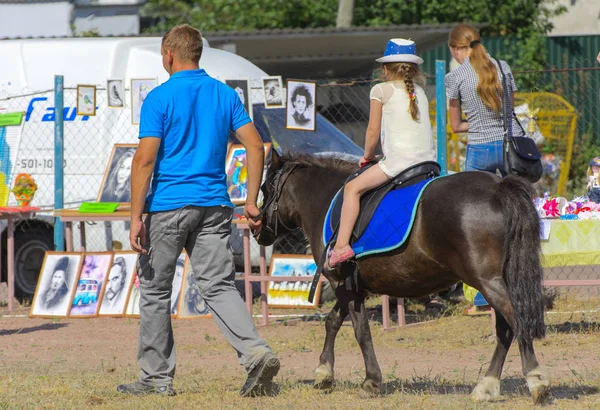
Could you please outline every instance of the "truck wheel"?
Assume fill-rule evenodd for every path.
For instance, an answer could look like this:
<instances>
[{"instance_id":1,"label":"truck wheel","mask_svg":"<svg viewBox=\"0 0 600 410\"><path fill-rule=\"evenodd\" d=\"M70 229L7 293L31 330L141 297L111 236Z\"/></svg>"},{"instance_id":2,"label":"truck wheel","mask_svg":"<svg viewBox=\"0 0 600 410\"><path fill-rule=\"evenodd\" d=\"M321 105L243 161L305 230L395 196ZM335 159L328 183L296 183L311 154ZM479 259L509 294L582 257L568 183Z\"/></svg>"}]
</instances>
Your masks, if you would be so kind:
<instances>
[{"instance_id":1,"label":"truck wheel","mask_svg":"<svg viewBox=\"0 0 600 410\"><path fill-rule=\"evenodd\" d=\"M37 224L32 226L28 225L22 227L18 227L15 232L15 295L17 298L30 297L34 294L46 251L54 249L54 240L52 228L44 224Z\"/></svg>"}]
</instances>

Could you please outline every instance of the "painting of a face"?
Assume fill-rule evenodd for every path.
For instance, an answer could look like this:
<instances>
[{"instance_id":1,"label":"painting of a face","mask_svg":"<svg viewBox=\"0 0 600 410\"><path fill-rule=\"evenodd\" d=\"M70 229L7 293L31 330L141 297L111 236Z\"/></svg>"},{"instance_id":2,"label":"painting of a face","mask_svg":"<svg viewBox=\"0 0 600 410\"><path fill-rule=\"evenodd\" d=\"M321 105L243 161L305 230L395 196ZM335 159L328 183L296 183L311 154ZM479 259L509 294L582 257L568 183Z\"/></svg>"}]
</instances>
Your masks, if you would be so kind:
<instances>
[{"instance_id":1,"label":"painting of a face","mask_svg":"<svg viewBox=\"0 0 600 410\"><path fill-rule=\"evenodd\" d=\"M244 108L248 115L252 118L253 112L251 91L248 79L226 79L225 84L232 88L238 96Z\"/></svg>"},{"instance_id":2,"label":"painting of a face","mask_svg":"<svg viewBox=\"0 0 600 410\"><path fill-rule=\"evenodd\" d=\"M52 291L57 291L65 282L65 272L62 270L56 270L52 276L51 287Z\"/></svg>"},{"instance_id":3,"label":"painting of a face","mask_svg":"<svg viewBox=\"0 0 600 410\"><path fill-rule=\"evenodd\" d=\"M72 296L76 287L78 273L81 266L82 255L79 253L71 253L47 251L45 255L43 264L38 281L38 285L34 294L30 315L33 317L67 317L70 309Z\"/></svg>"},{"instance_id":4,"label":"painting of a face","mask_svg":"<svg viewBox=\"0 0 600 410\"><path fill-rule=\"evenodd\" d=\"M120 185L121 184L125 183L128 179L130 175L131 171L131 167L133 159L133 157L129 157L125 159L124 160L119 171L118 169L117 177L117 181Z\"/></svg>"},{"instance_id":5,"label":"painting of a face","mask_svg":"<svg viewBox=\"0 0 600 410\"><path fill-rule=\"evenodd\" d=\"M295 100L294 103L295 112L301 115L305 113L307 103L306 98L305 96L301 95L297 95Z\"/></svg>"},{"instance_id":6,"label":"painting of a face","mask_svg":"<svg viewBox=\"0 0 600 410\"><path fill-rule=\"evenodd\" d=\"M308 131L316 131L316 82L287 80L287 104L286 127L288 129Z\"/></svg>"},{"instance_id":7,"label":"painting of a face","mask_svg":"<svg viewBox=\"0 0 600 410\"><path fill-rule=\"evenodd\" d=\"M123 271L121 267L117 265L113 265L109 273L107 285L106 297L109 300L113 300L122 290L124 286L124 281L126 272Z\"/></svg>"}]
</instances>

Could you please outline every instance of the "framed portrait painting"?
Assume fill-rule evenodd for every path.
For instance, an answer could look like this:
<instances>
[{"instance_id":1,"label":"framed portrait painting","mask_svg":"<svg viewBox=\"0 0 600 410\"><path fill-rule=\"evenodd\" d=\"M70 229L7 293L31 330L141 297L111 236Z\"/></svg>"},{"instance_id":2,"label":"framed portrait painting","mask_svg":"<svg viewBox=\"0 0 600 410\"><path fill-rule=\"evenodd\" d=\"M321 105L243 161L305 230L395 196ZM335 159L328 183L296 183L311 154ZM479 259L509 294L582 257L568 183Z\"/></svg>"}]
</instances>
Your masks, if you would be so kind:
<instances>
[{"instance_id":1,"label":"framed portrait painting","mask_svg":"<svg viewBox=\"0 0 600 410\"><path fill-rule=\"evenodd\" d=\"M84 254L83 263L78 276L78 280L72 301L69 316L71 318L85 318L97 316L104 293L103 289L105 285L105 281L113 258L113 252L91 252Z\"/></svg>"},{"instance_id":2,"label":"framed portrait painting","mask_svg":"<svg viewBox=\"0 0 600 410\"><path fill-rule=\"evenodd\" d=\"M265 108L270 109L279 108L283 108L285 105L282 77L280 76L272 76L268 77L261 77L262 84L262 88L264 96L265 104Z\"/></svg>"},{"instance_id":3,"label":"framed portrait painting","mask_svg":"<svg viewBox=\"0 0 600 410\"><path fill-rule=\"evenodd\" d=\"M137 148L137 144L114 144L101 185L97 199L97 202L109 202L130 203L131 199L130 184L131 168L133 157Z\"/></svg>"},{"instance_id":4,"label":"framed portrait painting","mask_svg":"<svg viewBox=\"0 0 600 410\"><path fill-rule=\"evenodd\" d=\"M199 318L204 318L211 317L210 311L206 303L202 297L196 281L195 275L192 268L188 258L184 275L184 279L181 288L178 313L178 319Z\"/></svg>"},{"instance_id":5,"label":"framed portrait painting","mask_svg":"<svg viewBox=\"0 0 600 410\"><path fill-rule=\"evenodd\" d=\"M224 84L226 84L235 90L243 104L246 111L251 118L253 118L253 108L252 103L251 90L249 84L249 79L245 78L246 79L226 79Z\"/></svg>"},{"instance_id":6,"label":"framed portrait painting","mask_svg":"<svg viewBox=\"0 0 600 410\"><path fill-rule=\"evenodd\" d=\"M107 88L106 86L107 94L108 108L124 108L125 96L124 83L123 79L108 79L107 82Z\"/></svg>"},{"instance_id":7,"label":"framed portrait painting","mask_svg":"<svg viewBox=\"0 0 600 410\"><path fill-rule=\"evenodd\" d=\"M176 262L176 266L175 273L173 279L172 285L171 306L171 314L174 318L178 316L179 304L184 276L185 276L185 269L188 259L187 254L184 250Z\"/></svg>"},{"instance_id":8,"label":"framed portrait painting","mask_svg":"<svg viewBox=\"0 0 600 410\"><path fill-rule=\"evenodd\" d=\"M172 282L173 288L171 298L171 317L177 317L179 298L184 273L184 269L187 259L187 255L184 250L178 258L174 277ZM129 294L125 316L130 317L139 317L140 313L139 307L140 301L140 283L138 273L136 270L133 281L133 285Z\"/></svg>"},{"instance_id":9,"label":"framed portrait painting","mask_svg":"<svg viewBox=\"0 0 600 410\"><path fill-rule=\"evenodd\" d=\"M143 79L139 79L131 79L131 86L130 90L131 94L131 120L133 125L139 125L140 121L141 108L145 99L150 91L157 86L157 78L147 78Z\"/></svg>"},{"instance_id":10,"label":"framed portrait painting","mask_svg":"<svg viewBox=\"0 0 600 410\"><path fill-rule=\"evenodd\" d=\"M77 85L77 92L76 115L95 116L96 112L96 86L92 85Z\"/></svg>"},{"instance_id":11,"label":"framed portrait painting","mask_svg":"<svg viewBox=\"0 0 600 410\"><path fill-rule=\"evenodd\" d=\"M287 97L286 128L295 130L316 131L316 82L287 80Z\"/></svg>"},{"instance_id":12,"label":"framed portrait painting","mask_svg":"<svg viewBox=\"0 0 600 410\"><path fill-rule=\"evenodd\" d=\"M287 308L317 308L319 302L321 287L321 282L318 286L313 303L308 302L308 297L310 290L311 282L287 281L280 282L269 282L268 287L268 302L270 307ZM313 257L309 255L299 255L273 254L271 260L269 276L291 276L314 277L317 267Z\"/></svg>"},{"instance_id":13,"label":"framed portrait painting","mask_svg":"<svg viewBox=\"0 0 600 410\"><path fill-rule=\"evenodd\" d=\"M247 196L247 170L246 151L244 146L240 144L235 144L230 147L226 161L227 187L227 191L233 204L240 205L245 203ZM263 144L265 151L265 159L266 159L271 148L272 144L270 143L265 143Z\"/></svg>"},{"instance_id":14,"label":"framed portrait painting","mask_svg":"<svg viewBox=\"0 0 600 410\"><path fill-rule=\"evenodd\" d=\"M83 257L82 253L46 251L33 300L30 312L30 317L67 317L71 307L71 303L78 277Z\"/></svg>"},{"instance_id":15,"label":"framed portrait painting","mask_svg":"<svg viewBox=\"0 0 600 410\"><path fill-rule=\"evenodd\" d=\"M136 268L138 253L133 251L115 252L107 277L104 288L104 294L101 301L100 309L98 315L103 316L122 317L125 313L127 299L135 278Z\"/></svg>"},{"instance_id":16,"label":"framed portrait painting","mask_svg":"<svg viewBox=\"0 0 600 410\"><path fill-rule=\"evenodd\" d=\"M140 313L140 308L139 310L140 302L140 285L139 276L136 268L136 271L134 275L133 284L130 289L127 301L127 305L125 313L125 316L130 317L139 317Z\"/></svg>"}]
</instances>

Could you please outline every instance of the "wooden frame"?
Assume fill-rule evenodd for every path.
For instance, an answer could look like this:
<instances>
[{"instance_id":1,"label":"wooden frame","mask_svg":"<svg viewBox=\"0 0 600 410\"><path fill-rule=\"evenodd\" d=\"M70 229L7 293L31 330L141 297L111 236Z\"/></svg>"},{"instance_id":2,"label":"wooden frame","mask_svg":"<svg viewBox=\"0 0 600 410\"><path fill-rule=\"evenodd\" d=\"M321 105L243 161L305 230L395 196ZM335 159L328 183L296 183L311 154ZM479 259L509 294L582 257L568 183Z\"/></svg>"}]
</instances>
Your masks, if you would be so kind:
<instances>
[{"instance_id":1,"label":"wooden frame","mask_svg":"<svg viewBox=\"0 0 600 410\"><path fill-rule=\"evenodd\" d=\"M130 91L131 97L130 101L131 109L131 121L132 125L139 125L140 121L141 108L148 93L158 85L158 81L156 77L154 78L132 78L130 81L131 86ZM140 87L146 87L142 90Z\"/></svg>"},{"instance_id":2,"label":"wooden frame","mask_svg":"<svg viewBox=\"0 0 600 410\"><path fill-rule=\"evenodd\" d=\"M137 259L139 255L136 251L114 251L113 256L112 265L109 269L106 280L106 284L104 290L104 295L98 313L98 317L124 317L130 292L134 282L137 271ZM125 257L130 260L134 259L133 263L129 266L126 266L127 274L130 278L125 280L124 290L122 290L124 298L120 313L109 312L111 313L103 313L103 307L106 299L105 298L110 277L110 272L118 257ZM131 258L131 256L135 256L135 258Z\"/></svg>"},{"instance_id":3,"label":"wooden frame","mask_svg":"<svg viewBox=\"0 0 600 410\"><path fill-rule=\"evenodd\" d=\"M245 191L245 183L240 184L235 181L235 179L243 178L241 171L246 165L246 150L244 146L240 144L235 144L231 146L227 155L225 167L227 176L227 190L233 204L238 205L244 204L248 195ZM265 161L272 147L272 143L263 143L265 154ZM234 157L242 157L243 155L242 162L238 166L234 162ZM236 170L240 169L240 173L236 175Z\"/></svg>"},{"instance_id":4,"label":"wooden frame","mask_svg":"<svg viewBox=\"0 0 600 410\"><path fill-rule=\"evenodd\" d=\"M184 279L181 288L180 295L182 295L179 300L178 312L177 319L184 319L211 318L212 315L206 304L203 300L198 289L195 285L195 279L189 275L194 275L189 257L188 257L184 272ZM191 286L196 287L192 291L191 297L195 298L195 306L197 307L200 302L203 302L207 312L208 313L192 315L185 306L186 297ZM196 299L200 297L200 301ZM190 281L194 280L193 283Z\"/></svg>"},{"instance_id":5,"label":"wooden frame","mask_svg":"<svg viewBox=\"0 0 600 410\"><path fill-rule=\"evenodd\" d=\"M77 277L77 282L75 291L72 296L71 301L71 305L68 317L77 319L82 318L88 318L97 317L101 306L104 294L104 290L112 263L114 257L114 253L110 251L106 252L85 252L83 255L83 262L80 267ZM79 310L78 308L84 309L85 307L81 305L74 305L77 298L77 292L81 282L84 268L85 268L86 258L94 256L107 257L103 258L107 266L102 266L97 274L101 276L99 279L99 287L97 291L95 306L92 313L73 314L73 310Z\"/></svg>"},{"instance_id":6,"label":"wooden frame","mask_svg":"<svg viewBox=\"0 0 600 410\"><path fill-rule=\"evenodd\" d=\"M121 166L121 159L125 153L132 158L135 151L131 154L130 149L136 149L139 144L115 144L112 149L98 193L96 201L99 202L118 202L122 204L129 204L131 196L130 187L130 183L128 180L123 186L125 190L122 195L117 195L117 193L103 192L106 188L107 181L112 185L116 185L116 181L118 169L114 169L116 165ZM115 156L120 149L124 150L115 161ZM119 201L124 197L129 201Z\"/></svg>"},{"instance_id":7,"label":"wooden frame","mask_svg":"<svg viewBox=\"0 0 600 410\"><path fill-rule=\"evenodd\" d=\"M293 279L288 282L267 282L267 294L269 307L276 308L305 308L314 309L318 308L321 289L321 282L318 285L312 305L307 301L310 288L312 282L294 281ZM297 276L314 276L317 267L312 255L284 254L272 254L269 271L269 276L292 276L286 273L289 268L285 269L282 275L275 275L277 269L278 261L291 261L304 261L302 268L311 270L311 275L305 275L306 271L302 272ZM305 304L300 304L292 302L288 303L283 303L278 299L283 299L286 294L279 294L276 292L294 292L299 294L289 295L287 297L294 296L299 301L304 300ZM293 283L293 288L281 290L281 287L287 286L288 283ZM291 268L295 271L294 267Z\"/></svg>"},{"instance_id":8,"label":"wooden frame","mask_svg":"<svg viewBox=\"0 0 600 410\"><path fill-rule=\"evenodd\" d=\"M77 85L76 115L89 116L96 116L96 85Z\"/></svg>"},{"instance_id":9,"label":"wooden frame","mask_svg":"<svg viewBox=\"0 0 600 410\"><path fill-rule=\"evenodd\" d=\"M68 317L71 307L72 300L74 295L78 278L78 273L81 269L83 258L83 253L79 252L66 252L46 251L38 281L31 306L29 317L51 318L60 317ZM68 270L72 279L69 279L70 288L67 288L67 292L62 299L66 301L66 311L62 314L53 314L35 313L38 303L39 303L40 293L47 289L40 289L43 282L47 282L46 266L48 261L48 257L56 256L77 257L78 259L75 267L70 260ZM61 303L65 303L62 300ZM56 265L56 262L53 267Z\"/></svg>"},{"instance_id":10,"label":"wooden frame","mask_svg":"<svg viewBox=\"0 0 600 410\"><path fill-rule=\"evenodd\" d=\"M114 108L123 109L125 105L125 93L124 80L121 78L116 78L112 79L107 79L106 91L107 93L107 108ZM111 85L117 85L115 96L111 96ZM120 106L118 103L119 99L121 101ZM113 103L110 101L113 100Z\"/></svg>"},{"instance_id":11,"label":"wooden frame","mask_svg":"<svg viewBox=\"0 0 600 410\"><path fill-rule=\"evenodd\" d=\"M261 77L262 92L263 92L265 108L268 109L285 108L286 97L284 93L282 77L280 76L268 76L266 77ZM273 81L277 81L277 85L279 97L279 101L277 103L277 90L272 97L273 101L268 103L269 98L268 97L271 92L267 90L266 86L268 82L272 82Z\"/></svg>"},{"instance_id":12,"label":"wooden frame","mask_svg":"<svg viewBox=\"0 0 600 410\"><path fill-rule=\"evenodd\" d=\"M286 129L295 130L308 131L312 132L316 131L316 82L314 81L288 80L286 84L287 91L286 96ZM295 115L295 104L292 100L292 98L297 89L302 87L305 89L304 93L308 92L310 98L304 96L305 104L306 102L305 108L300 115ZM306 124L302 124L300 121L307 121ZM303 114L309 112L308 116Z\"/></svg>"},{"instance_id":13,"label":"wooden frame","mask_svg":"<svg viewBox=\"0 0 600 410\"><path fill-rule=\"evenodd\" d=\"M253 116L253 108L251 91L250 82L249 78L234 78L224 80L226 85L227 85L233 89L239 94L238 87L242 92L243 97L244 95L244 100L242 100L245 109L247 113L252 120Z\"/></svg>"}]
</instances>

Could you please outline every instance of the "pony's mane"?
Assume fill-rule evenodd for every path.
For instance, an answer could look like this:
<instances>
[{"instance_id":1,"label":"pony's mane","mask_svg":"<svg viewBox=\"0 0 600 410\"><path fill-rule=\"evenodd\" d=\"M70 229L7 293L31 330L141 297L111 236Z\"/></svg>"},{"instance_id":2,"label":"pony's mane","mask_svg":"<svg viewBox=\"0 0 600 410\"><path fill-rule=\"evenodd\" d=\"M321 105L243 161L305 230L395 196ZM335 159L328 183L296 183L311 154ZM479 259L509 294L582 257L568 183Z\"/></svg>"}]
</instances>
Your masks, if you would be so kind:
<instances>
[{"instance_id":1,"label":"pony's mane","mask_svg":"<svg viewBox=\"0 0 600 410\"><path fill-rule=\"evenodd\" d=\"M350 174L356 171L358 167L357 163L348 161L343 159L339 156L315 156L310 154L287 152L280 155L280 160L282 164L291 163L310 168L321 168L325 170L342 172L348 174Z\"/></svg>"}]
</instances>

